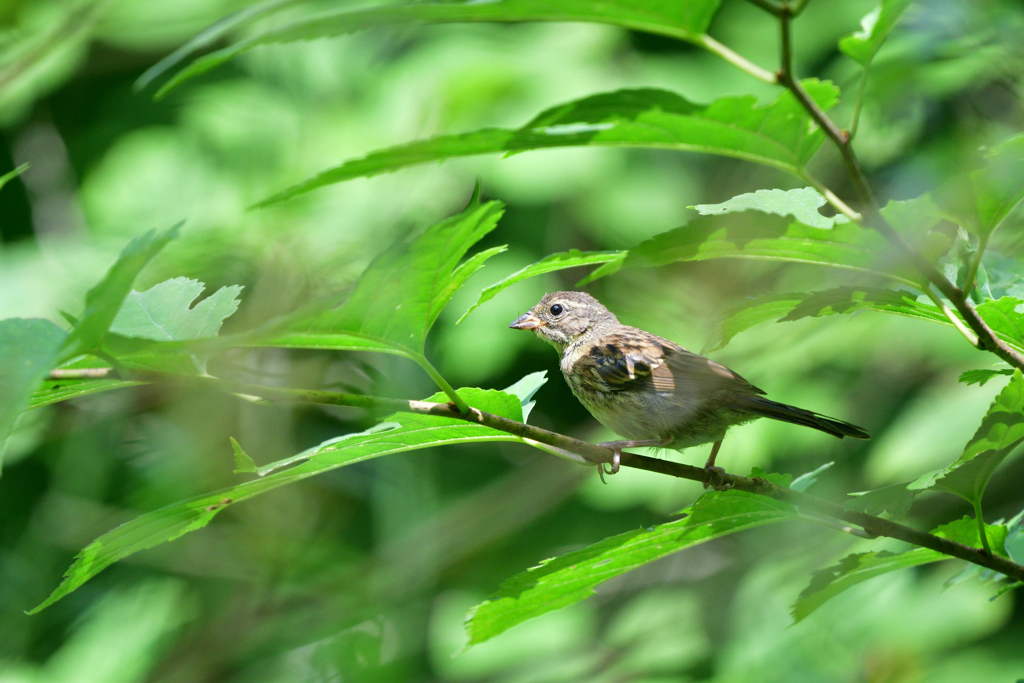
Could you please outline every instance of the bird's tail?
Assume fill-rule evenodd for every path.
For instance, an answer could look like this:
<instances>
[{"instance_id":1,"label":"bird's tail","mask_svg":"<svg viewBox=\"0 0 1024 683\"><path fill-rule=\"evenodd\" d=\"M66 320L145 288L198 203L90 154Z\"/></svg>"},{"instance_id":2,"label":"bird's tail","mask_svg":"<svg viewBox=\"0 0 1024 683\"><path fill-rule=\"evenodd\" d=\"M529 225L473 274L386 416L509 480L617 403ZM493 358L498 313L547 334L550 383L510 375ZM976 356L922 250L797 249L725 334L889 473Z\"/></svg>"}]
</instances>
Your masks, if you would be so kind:
<instances>
[{"instance_id":1,"label":"bird's tail","mask_svg":"<svg viewBox=\"0 0 1024 683\"><path fill-rule=\"evenodd\" d=\"M813 428L840 438L849 437L864 439L870 438L869 434L863 429L855 425L834 419L806 410L789 405L773 401L759 396L741 396L733 404L735 408L752 414L777 420Z\"/></svg>"}]
</instances>

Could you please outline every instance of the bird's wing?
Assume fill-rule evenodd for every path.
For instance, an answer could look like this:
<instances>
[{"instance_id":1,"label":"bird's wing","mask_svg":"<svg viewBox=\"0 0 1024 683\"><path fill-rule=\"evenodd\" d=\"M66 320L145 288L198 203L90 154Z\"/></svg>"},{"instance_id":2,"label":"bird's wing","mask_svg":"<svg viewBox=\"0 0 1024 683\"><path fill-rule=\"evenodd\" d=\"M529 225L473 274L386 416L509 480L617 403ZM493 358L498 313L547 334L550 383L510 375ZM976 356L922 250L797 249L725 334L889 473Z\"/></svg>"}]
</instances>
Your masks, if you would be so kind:
<instances>
[{"instance_id":1,"label":"bird's wing","mask_svg":"<svg viewBox=\"0 0 1024 683\"><path fill-rule=\"evenodd\" d=\"M675 343L637 329L623 326L622 331L603 336L578 362L584 365L577 370L585 374L592 373L606 391L651 391L688 397L709 398L723 392L735 392L747 394L763 394L764 392L721 364L691 352Z\"/></svg>"}]
</instances>

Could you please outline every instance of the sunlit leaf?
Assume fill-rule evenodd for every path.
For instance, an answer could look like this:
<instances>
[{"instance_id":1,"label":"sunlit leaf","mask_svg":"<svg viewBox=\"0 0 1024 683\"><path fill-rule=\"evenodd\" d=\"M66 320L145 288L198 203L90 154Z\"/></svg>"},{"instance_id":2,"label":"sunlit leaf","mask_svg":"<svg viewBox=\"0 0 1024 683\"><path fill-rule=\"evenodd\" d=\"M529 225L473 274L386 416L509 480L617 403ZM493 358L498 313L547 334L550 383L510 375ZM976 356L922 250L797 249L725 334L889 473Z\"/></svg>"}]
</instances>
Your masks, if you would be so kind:
<instances>
[{"instance_id":1,"label":"sunlit leaf","mask_svg":"<svg viewBox=\"0 0 1024 683\"><path fill-rule=\"evenodd\" d=\"M848 589L869 579L900 569L952 559L954 557L926 548L918 548L900 553L881 551L853 554L844 558L836 565L814 572L811 580L792 607L792 615L795 621L802 620L831 598ZM933 530L935 535L973 547L980 547L979 531L975 521L968 516ZM992 548L1003 548L1007 532L1006 527L1001 525L986 525L986 532Z\"/></svg>"},{"instance_id":2,"label":"sunlit leaf","mask_svg":"<svg viewBox=\"0 0 1024 683\"><path fill-rule=\"evenodd\" d=\"M176 341L193 340L217 336L224 320L237 310L239 303L237 296L243 290L241 286L222 287L216 292L194 306L190 306L206 287L203 283L183 277L178 277L158 284L144 292L130 291L111 326L110 331L124 336L164 341Z\"/></svg>"},{"instance_id":3,"label":"sunlit leaf","mask_svg":"<svg viewBox=\"0 0 1024 683\"><path fill-rule=\"evenodd\" d=\"M790 483L789 488L802 492L806 490L815 483L821 474L832 467L836 463L832 462L828 462L813 470L797 477Z\"/></svg>"},{"instance_id":4,"label":"sunlit leaf","mask_svg":"<svg viewBox=\"0 0 1024 683\"><path fill-rule=\"evenodd\" d=\"M979 304L976 308L979 314L1000 338L1019 348L1024 346L1024 313L1019 312L1018 308L1024 306L1024 300L1007 296L996 300L992 300Z\"/></svg>"},{"instance_id":5,"label":"sunlit leaf","mask_svg":"<svg viewBox=\"0 0 1024 683\"><path fill-rule=\"evenodd\" d=\"M549 255L540 261L527 266L486 288L482 291L478 300L462 315L457 324L462 322L469 314L481 305L492 299L503 290L519 282L539 275L582 266L606 263L622 257L625 251L583 252L574 249L566 252L561 252Z\"/></svg>"},{"instance_id":6,"label":"sunlit leaf","mask_svg":"<svg viewBox=\"0 0 1024 683\"><path fill-rule=\"evenodd\" d=\"M1024 133L993 147L986 156L986 163L983 168L955 178L946 183L935 193L936 201L949 217L976 235L987 237L1024 198Z\"/></svg>"},{"instance_id":7,"label":"sunlit leaf","mask_svg":"<svg viewBox=\"0 0 1024 683\"><path fill-rule=\"evenodd\" d=\"M462 134L440 136L381 150L330 169L264 200L257 207L280 202L333 183L393 171L412 165L483 153L514 152L548 148L588 146L633 146L693 151L730 156L767 165L797 174L822 143L823 135L789 91L783 93L773 102L762 107L753 96L725 97L707 105L697 105L668 90L636 89L594 95L548 109L518 130L488 129ZM803 84L822 109L830 109L837 102L838 90L832 84L811 79Z\"/></svg>"},{"instance_id":8,"label":"sunlit leaf","mask_svg":"<svg viewBox=\"0 0 1024 683\"><path fill-rule=\"evenodd\" d=\"M285 465L295 465L255 480L176 503L143 515L101 536L84 548L76 557L61 583L47 599L31 612L38 612L75 590L109 565L134 553L177 538L186 533L204 527L224 508L265 492L333 469L389 454L442 445L491 441L521 441L519 437L476 424L439 416L404 413L397 413L385 419L398 427L381 430L379 426L366 432L344 436L315 451L284 463L274 463L265 467L275 470ZM500 391L462 388L458 393L471 406L517 421L522 419L522 407L518 397ZM448 401L447 395L438 394L426 400L436 402Z\"/></svg>"},{"instance_id":9,"label":"sunlit leaf","mask_svg":"<svg viewBox=\"0 0 1024 683\"><path fill-rule=\"evenodd\" d=\"M23 173L29 168L29 163L24 163L6 174L0 175L0 190L9 182Z\"/></svg>"},{"instance_id":10,"label":"sunlit leaf","mask_svg":"<svg viewBox=\"0 0 1024 683\"><path fill-rule=\"evenodd\" d=\"M27 408L33 392L53 367L58 351L65 340L67 333L49 321L38 319L8 319L0 321L0 470L2 470L5 445L19 415Z\"/></svg>"},{"instance_id":11,"label":"sunlit leaf","mask_svg":"<svg viewBox=\"0 0 1024 683\"><path fill-rule=\"evenodd\" d=\"M850 314L866 310L895 314L953 326L948 319L935 305L920 302L915 294L902 290L893 290L881 288L845 286L819 292L807 293L772 294L743 303L728 312L720 325L718 337L711 350L724 347L735 335L761 323L773 320L781 322L838 314Z\"/></svg>"},{"instance_id":12,"label":"sunlit leaf","mask_svg":"<svg viewBox=\"0 0 1024 683\"><path fill-rule=\"evenodd\" d=\"M978 429L965 448L959 459L948 467L935 474L932 488L949 492L961 497L973 504L980 500L994 471L1003 461L1024 439L1024 376L1017 369L1006 387L997 395Z\"/></svg>"},{"instance_id":13,"label":"sunlit leaf","mask_svg":"<svg viewBox=\"0 0 1024 683\"><path fill-rule=\"evenodd\" d=\"M813 188L808 187L785 191L778 189L759 190L752 193L742 194L718 204L704 204L691 207L703 215L716 215L753 210L784 217L791 217L798 222L811 227L825 229L832 228L837 220L822 215L819 210L828 200ZM849 222L844 216L840 216L840 222Z\"/></svg>"},{"instance_id":14,"label":"sunlit leaf","mask_svg":"<svg viewBox=\"0 0 1024 683\"><path fill-rule=\"evenodd\" d=\"M1011 367L1002 369L981 369L965 371L959 376L959 382L964 383L969 385L976 384L983 386L992 379L1002 376L1011 376L1014 371Z\"/></svg>"},{"instance_id":15,"label":"sunlit leaf","mask_svg":"<svg viewBox=\"0 0 1024 683\"><path fill-rule=\"evenodd\" d=\"M538 0L503 0L499 2L480 2L420 3L323 13L301 18L252 36L197 60L177 74L156 93L158 98L190 79L207 72L255 46L343 35L377 27L427 24L481 22L517 22L540 21L604 23L668 36L700 44L721 0L561 0L555 3ZM195 50L187 46L160 64L158 73L144 76L150 80ZM210 28L202 43L207 44L224 32ZM227 28L232 28L240 22L232 22Z\"/></svg>"},{"instance_id":16,"label":"sunlit leaf","mask_svg":"<svg viewBox=\"0 0 1024 683\"><path fill-rule=\"evenodd\" d=\"M913 0L882 0L881 5L865 16L861 22L861 30L840 40L839 45L841 51L864 66L868 66L883 43Z\"/></svg>"},{"instance_id":17,"label":"sunlit leaf","mask_svg":"<svg viewBox=\"0 0 1024 683\"><path fill-rule=\"evenodd\" d=\"M485 260L505 249L499 247L480 252L460 264L468 250L495 227L503 212L503 205L497 201L481 205L474 202L464 212L433 225L410 242L397 244L376 258L362 275L349 297L339 306L293 324L268 338L259 340L260 345L308 348L384 351L421 359L427 334L443 308L467 279L481 267Z\"/></svg>"},{"instance_id":18,"label":"sunlit leaf","mask_svg":"<svg viewBox=\"0 0 1024 683\"><path fill-rule=\"evenodd\" d=\"M178 235L179 224L162 233L151 231L135 238L128 244L102 281L87 293L85 308L67 338L60 359L65 360L81 354L99 351L103 341L128 294L137 275L162 248Z\"/></svg>"},{"instance_id":19,"label":"sunlit leaf","mask_svg":"<svg viewBox=\"0 0 1024 683\"><path fill-rule=\"evenodd\" d=\"M470 644L481 643L524 621L590 597L601 583L675 552L721 536L771 523L796 518L797 512L793 505L763 496L733 490L724 492L711 492L701 496L693 506L684 511L687 517L651 528L613 536L595 544L549 560L506 581L494 596L474 608L468 616L466 625Z\"/></svg>"}]
</instances>

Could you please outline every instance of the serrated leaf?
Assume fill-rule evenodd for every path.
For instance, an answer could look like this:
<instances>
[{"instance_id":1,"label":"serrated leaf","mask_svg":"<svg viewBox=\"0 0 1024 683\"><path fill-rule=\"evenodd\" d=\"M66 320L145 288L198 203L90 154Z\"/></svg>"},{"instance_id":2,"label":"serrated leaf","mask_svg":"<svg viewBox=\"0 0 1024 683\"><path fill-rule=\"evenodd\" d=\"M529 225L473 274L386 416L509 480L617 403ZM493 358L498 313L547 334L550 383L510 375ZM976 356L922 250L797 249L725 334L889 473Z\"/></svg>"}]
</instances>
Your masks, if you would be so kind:
<instances>
[{"instance_id":1,"label":"serrated leaf","mask_svg":"<svg viewBox=\"0 0 1024 683\"><path fill-rule=\"evenodd\" d=\"M68 334L48 320L36 319L0 319L0 471L2 471L3 459L6 443L20 414L29 407L29 402L33 392L53 367L59 350Z\"/></svg>"},{"instance_id":2,"label":"serrated leaf","mask_svg":"<svg viewBox=\"0 0 1024 683\"><path fill-rule=\"evenodd\" d=\"M866 310L895 314L952 326L948 319L936 306L918 301L917 296L905 290L893 290L881 288L845 286L819 292L805 293L772 294L745 302L728 312L719 327L717 339L711 350L722 348L736 335L758 324L772 320L780 322L793 321L809 317L818 317L837 314L850 314Z\"/></svg>"},{"instance_id":3,"label":"serrated leaf","mask_svg":"<svg viewBox=\"0 0 1024 683\"><path fill-rule=\"evenodd\" d=\"M198 59L173 77L157 94L158 99L190 79L207 72L258 45L289 42L344 35L368 29L389 26L476 22L516 22L541 21L602 23L664 35L700 44L721 0L563 0L553 3L542 0L503 0L499 2L480 2L420 3L325 13L304 17L262 32ZM175 56L175 62L159 65L162 73L194 50Z\"/></svg>"},{"instance_id":4,"label":"serrated leaf","mask_svg":"<svg viewBox=\"0 0 1024 683\"><path fill-rule=\"evenodd\" d=\"M981 369L965 371L960 376L958 381L969 385L976 384L983 386L990 380L1000 376L1011 376L1014 371L1011 367L1004 369Z\"/></svg>"},{"instance_id":5,"label":"serrated leaf","mask_svg":"<svg viewBox=\"0 0 1024 683\"><path fill-rule=\"evenodd\" d=\"M902 15L912 2L912 0L882 0L881 5L864 17L861 22L861 30L843 38L839 42L839 47L842 52L864 66L868 66L889 34L895 27Z\"/></svg>"},{"instance_id":6,"label":"serrated leaf","mask_svg":"<svg viewBox=\"0 0 1024 683\"><path fill-rule=\"evenodd\" d=\"M234 437L230 437L230 442L232 446L235 465L234 473L238 474L249 473L259 474L259 469L254 461L242 448L238 442Z\"/></svg>"},{"instance_id":7,"label":"serrated leaf","mask_svg":"<svg viewBox=\"0 0 1024 683\"><path fill-rule=\"evenodd\" d=\"M1024 347L1024 315L1017 309L1024 305L1024 301L1015 297L1006 296L996 300L986 301L976 307L978 313L999 337L1018 348Z\"/></svg>"},{"instance_id":8,"label":"serrated leaf","mask_svg":"<svg viewBox=\"0 0 1024 683\"><path fill-rule=\"evenodd\" d=\"M72 592L112 563L145 549L176 539L184 534L204 527L224 508L273 489L311 477L333 469L389 454L442 445L491 441L522 441L519 437L476 424L439 416L404 413L397 413L385 419L399 427L385 430L378 428L345 437L304 457L302 461L287 469L238 485L176 503L143 515L97 538L78 554L61 583L45 601L30 612L36 613ZM522 419L522 408L518 397L499 391L475 389L459 389L459 395L472 407L518 421ZM448 401L448 396L439 393L427 400L437 402ZM266 467L281 468L281 462Z\"/></svg>"},{"instance_id":9,"label":"serrated leaf","mask_svg":"<svg viewBox=\"0 0 1024 683\"><path fill-rule=\"evenodd\" d=\"M0 175L0 189L2 189L7 183L16 178L29 169L30 165L28 163L24 163L6 174Z\"/></svg>"},{"instance_id":10,"label":"serrated leaf","mask_svg":"<svg viewBox=\"0 0 1024 683\"><path fill-rule=\"evenodd\" d=\"M788 90L771 103L762 107L753 96L725 97L707 105L695 104L670 91L647 88L594 95L548 109L519 129L487 129L463 134L439 136L374 152L360 159L351 160L261 201L258 207L284 201L329 184L393 171L412 165L477 154L579 146L633 146L693 151L729 156L768 165L797 175L823 141L824 135ZM837 101L838 89L830 83L810 79L803 84L822 109L830 109Z\"/></svg>"},{"instance_id":11,"label":"serrated leaf","mask_svg":"<svg viewBox=\"0 0 1024 683\"><path fill-rule=\"evenodd\" d=\"M66 360L81 354L98 352L137 275L164 246L177 236L181 223L161 233L151 231L132 240L121 253L117 261L109 270L103 280L86 293L85 309L68 335L59 359Z\"/></svg>"},{"instance_id":12,"label":"serrated leaf","mask_svg":"<svg viewBox=\"0 0 1024 683\"><path fill-rule=\"evenodd\" d=\"M239 303L237 298L242 286L223 287L191 308L191 304L201 295L205 288L204 283L183 277L178 277L158 284L143 292L132 290L127 296L111 326L110 331L124 336L162 341L181 341L215 337L219 332L224 320L237 310Z\"/></svg>"},{"instance_id":13,"label":"serrated leaf","mask_svg":"<svg viewBox=\"0 0 1024 683\"><path fill-rule=\"evenodd\" d=\"M887 512L895 519L901 519L908 514L916 496L920 491L911 487L907 483L891 485L868 491L848 494L853 498L844 502L844 506L847 510L858 511L877 516Z\"/></svg>"},{"instance_id":14,"label":"serrated leaf","mask_svg":"<svg viewBox=\"0 0 1024 683\"><path fill-rule=\"evenodd\" d=\"M267 338L256 340L259 345L287 347L378 351L394 353L421 360L427 334L443 308L467 279L481 267L486 259L505 249L498 247L481 252L460 263L467 251L495 227L503 212L503 205L497 201L481 205L474 202L464 212L433 225L410 242L397 244L376 258L361 276L354 290L341 305L290 325Z\"/></svg>"},{"instance_id":15,"label":"serrated leaf","mask_svg":"<svg viewBox=\"0 0 1024 683\"><path fill-rule=\"evenodd\" d=\"M685 518L646 529L613 536L595 544L546 561L540 565L507 580L493 596L473 609L468 616L466 626L470 645L483 642L524 621L582 600L592 595L597 586L612 578L688 547L746 529L796 518L796 509L788 503L735 490L723 492L709 492L700 497L692 507L687 509Z\"/></svg>"},{"instance_id":16,"label":"serrated leaf","mask_svg":"<svg viewBox=\"0 0 1024 683\"><path fill-rule=\"evenodd\" d=\"M983 168L963 175L946 182L935 194L937 203L951 219L974 234L986 239L1012 210L1024 199L1024 134L1020 134L992 148L986 156L986 164Z\"/></svg>"},{"instance_id":17,"label":"serrated leaf","mask_svg":"<svg viewBox=\"0 0 1024 683\"><path fill-rule=\"evenodd\" d=\"M718 204L703 204L690 207L696 210L702 215L716 215L753 210L784 217L791 217L798 222L811 227L825 229L832 228L837 220L822 215L818 210L827 203L825 197L811 187L785 191L778 189L759 190L752 193L742 194ZM843 222L849 222L845 217L841 217Z\"/></svg>"},{"instance_id":18,"label":"serrated leaf","mask_svg":"<svg viewBox=\"0 0 1024 683\"><path fill-rule=\"evenodd\" d=\"M1016 369L1010 381L996 397L975 434L969 442L958 460L936 474L931 488L952 493L976 505L981 499L988 482L995 470L1003 461L1024 439L1024 375Z\"/></svg>"},{"instance_id":19,"label":"serrated leaf","mask_svg":"<svg viewBox=\"0 0 1024 683\"><path fill-rule=\"evenodd\" d=\"M537 262L521 269L492 285L482 290L479 298L460 318L456 324L460 323L473 311L481 305L492 299L502 291L519 282L537 276L566 269L590 265L601 264L621 258L626 253L622 251L584 252L574 249L569 251L552 254Z\"/></svg>"},{"instance_id":20,"label":"serrated leaf","mask_svg":"<svg viewBox=\"0 0 1024 683\"><path fill-rule=\"evenodd\" d=\"M911 286L916 285L909 270L896 258L886 241L879 234L853 223L838 223L830 229L814 228L776 215L740 213L731 213L718 216L699 216L683 226L658 235L629 250L624 259L606 264L586 278L584 283L612 274L622 267L656 267L678 262L697 261L721 258L748 259L813 264L880 275Z\"/></svg>"},{"instance_id":21,"label":"serrated leaf","mask_svg":"<svg viewBox=\"0 0 1024 683\"><path fill-rule=\"evenodd\" d=\"M844 558L837 564L813 573L811 581L791 608L794 621L799 622L831 598L853 586L875 577L892 571L956 558L927 548L918 548L901 553L882 551L852 554ZM973 547L980 547L980 537L976 522L969 516L933 530L932 534ZM1002 548L1006 534L1006 527L999 525L986 525L986 533L993 548Z\"/></svg>"}]
</instances>

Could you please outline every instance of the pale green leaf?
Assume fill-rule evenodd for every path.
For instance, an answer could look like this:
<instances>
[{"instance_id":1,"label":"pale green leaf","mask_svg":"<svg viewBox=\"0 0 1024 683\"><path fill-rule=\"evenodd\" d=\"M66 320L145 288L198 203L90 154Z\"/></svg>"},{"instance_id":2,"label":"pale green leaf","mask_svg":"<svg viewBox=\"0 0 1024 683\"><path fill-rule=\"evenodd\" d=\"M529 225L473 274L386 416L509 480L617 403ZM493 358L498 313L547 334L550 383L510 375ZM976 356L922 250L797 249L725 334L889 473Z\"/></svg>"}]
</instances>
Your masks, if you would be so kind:
<instances>
[{"instance_id":1,"label":"pale green leaf","mask_svg":"<svg viewBox=\"0 0 1024 683\"><path fill-rule=\"evenodd\" d=\"M518 152L536 149L587 146L631 146L693 151L729 156L767 165L797 174L823 142L823 134L788 90L773 102L762 107L753 96L726 97L707 105L697 105L670 91L647 88L598 94L548 109L518 130L494 129L431 138L377 151L323 172L256 204L264 206L295 197L329 184L393 171L412 165L483 153ZM837 102L838 89L830 83L810 79L803 85L821 108L828 110Z\"/></svg>"},{"instance_id":2,"label":"pale green leaf","mask_svg":"<svg viewBox=\"0 0 1024 683\"><path fill-rule=\"evenodd\" d=\"M0 176L0 190L9 182L24 173L29 168L29 164L26 163L21 165L9 172Z\"/></svg>"},{"instance_id":3,"label":"pale green leaf","mask_svg":"<svg viewBox=\"0 0 1024 683\"><path fill-rule=\"evenodd\" d=\"M40 319L7 319L0 321L0 471L2 469L5 446L18 417L27 408L34 391L54 366L58 352L67 337L66 332L49 321Z\"/></svg>"},{"instance_id":4,"label":"pale green leaf","mask_svg":"<svg viewBox=\"0 0 1024 683\"><path fill-rule=\"evenodd\" d=\"M183 277L178 277L158 284L144 292L130 291L111 326L110 331L124 336L164 341L185 341L217 336L224 320L237 310L239 303L237 296L243 290L241 286L224 287L194 306L190 306L206 287L203 283Z\"/></svg>"},{"instance_id":5,"label":"pale green leaf","mask_svg":"<svg viewBox=\"0 0 1024 683\"><path fill-rule=\"evenodd\" d=\"M300 461L292 459L266 466L275 470L294 463L291 467L245 483L176 503L143 515L103 535L84 548L76 557L61 583L47 599L31 612L38 612L75 590L109 565L134 553L177 538L186 533L204 527L224 508L260 494L340 467L390 454L442 445L491 441L521 441L518 437L480 425L440 416L405 413L396 413L386 420L399 426L382 430L379 426L366 432L347 435L303 456ZM499 391L462 388L458 393L470 406L517 421L522 420L522 408L518 397ZM426 400L441 402L449 400L445 394L438 394Z\"/></svg>"},{"instance_id":6,"label":"pale green leaf","mask_svg":"<svg viewBox=\"0 0 1024 683\"><path fill-rule=\"evenodd\" d=\"M863 66L868 66L887 37L895 27L902 15L912 2L912 0L882 0L881 5L865 16L861 22L861 30L840 40L839 44L840 50Z\"/></svg>"},{"instance_id":7,"label":"pale green leaf","mask_svg":"<svg viewBox=\"0 0 1024 683\"><path fill-rule=\"evenodd\" d=\"M682 519L653 527L613 536L595 544L549 560L506 581L494 596L474 608L468 616L466 625L470 645L485 641L522 622L588 598L601 583L685 548L746 529L798 517L793 505L766 497L733 490L724 492L710 492L700 497Z\"/></svg>"},{"instance_id":8,"label":"pale green leaf","mask_svg":"<svg viewBox=\"0 0 1024 683\"><path fill-rule=\"evenodd\" d=\"M230 437L230 442L232 446L235 465L234 473L238 474L247 473L259 473L258 467L251 457L244 451L238 442L234 437Z\"/></svg>"},{"instance_id":9,"label":"pale green leaf","mask_svg":"<svg viewBox=\"0 0 1024 683\"><path fill-rule=\"evenodd\" d=\"M819 210L828 200L813 188L807 187L787 191L776 189L761 190L736 196L722 203L691 206L702 215L716 215L753 210L784 217L791 217L798 222L811 227L825 229L832 228L837 220L822 215ZM849 222L845 217L840 217L842 222Z\"/></svg>"},{"instance_id":10,"label":"pale green leaf","mask_svg":"<svg viewBox=\"0 0 1024 683\"><path fill-rule=\"evenodd\" d=\"M821 474L832 467L836 463L832 462L827 462L812 471L803 474L793 479L789 486L791 489L802 492L806 490L815 483Z\"/></svg>"},{"instance_id":11,"label":"pale green leaf","mask_svg":"<svg viewBox=\"0 0 1024 683\"><path fill-rule=\"evenodd\" d=\"M1011 367L1002 369L981 369L965 371L959 376L959 382L970 385L975 384L982 386L992 379L1003 376L1011 376L1014 371Z\"/></svg>"},{"instance_id":12,"label":"pale green leaf","mask_svg":"<svg viewBox=\"0 0 1024 683\"><path fill-rule=\"evenodd\" d=\"M622 257L625 251L585 252L574 249L569 251L552 254L537 262L527 266L486 288L481 293L479 298L462 316L457 323L461 323L469 314L481 305L492 299L503 290L519 282L539 275L582 266L606 263Z\"/></svg>"},{"instance_id":13,"label":"pale green leaf","mask_svg":"<svg viewBox=\"0 0 1024 683\"><path fill-rule=\"evenodd\" d=\"M952 559L954 557L926 548L918 548L900 553L881 551L853 554L844 558L836 565L814 572L811 580L792 607L792 616L797 622L803 619L831 598L848 589L871 578L900 569ZM973 547L980 547L980 538L977 524L971 517L966 517L933 530L932 534ZM986 525L986 533L993 548L1003 548L1008 528L1001 525Z\"/></svg>"},{"instance_id":14,"label":"pale green leaf","mask_svg":"<svg viewBox=\"0 0 1024 683\"><path fill-rule=\"evenodd\" d=\"M984 167L946 182L935 194L937 204L945 211L949 218L976 235L987 238L1006 217L1024 198L1024 134L1020 134L992 148L986 156L986 163Z\"/></svg>"},{"instance_id":15,"label":"pale green leaf","mask_svg":"<svg viewBox=\"0 0 1024 683\"><path fill-rule=\"evenodd\" d=\"M525 22L538 21L602 23L664 35L701 44L701 40L718 8L720 0L560 0L554 3L543 0L502 0L498 2L474 2L420 3L330 12L304 17L256 34L197 60L170 79L157 94L158 99L190 79L207 72L258 45L299 41L348 34L368 29L389 26L478 22ZM150 80L195 50L184 48L158 67L160 71L150 76ZM211 39L223 33L210 28ZM230 23L229 29L237 25L238 21ZM212 41L204 38L204 44Z\"/></svg>"},{"instance_id":16,"label":"pale green leaf","mask_svg":"<svg viewBox=\"0 0 1024 683\"><path fill-rule=\"evenodd\" d=\"M67 338L61 354L61 361L81 354L98 352L137 275L162 248L178 235L179 224L160 234L152 231L135 238L127 245L101 282L88 291L86 298L85 308Z\"/></svg>"}]
</instances>

